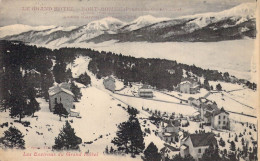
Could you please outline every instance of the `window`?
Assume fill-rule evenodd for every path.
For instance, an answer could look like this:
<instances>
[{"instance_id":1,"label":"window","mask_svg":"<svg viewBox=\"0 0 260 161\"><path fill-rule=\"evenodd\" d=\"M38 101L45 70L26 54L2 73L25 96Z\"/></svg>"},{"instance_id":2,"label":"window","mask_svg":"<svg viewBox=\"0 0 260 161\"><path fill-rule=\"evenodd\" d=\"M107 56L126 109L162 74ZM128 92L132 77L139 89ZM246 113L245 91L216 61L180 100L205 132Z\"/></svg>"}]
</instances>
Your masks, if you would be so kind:
<instances>
[{"instance_id":1,"label":"window","mask_svg":"<svg viewBox=\"0 0 260 161\"><path fill-rule=\"evenodd\" d=\"M61 98L60 96L60 100L61 102Z\"/></svg>"},{"instance_id":2,"label":"window","mask_svg":"<svg viewBox=\"0 0 260 161\"><path fill-rule=\"evenodd\" d=\"M218 124L220 125L221 123L219 120Z\"/></svg>"},{"instance_id":3,"label":"window","mask_svg":"<svg viewBox=\"0 0 260 161\"><path fill-rule=\"evenodd\" d=\"M219 116L219 119L221 119L221 116Z\"/></svg>"},{"instance_id":4,"label":"window","mask_svg":"<svg viewBox=\"0 0 260 161\"><path fill-rule=\"evenodd\" d=\"M223 119L225 119L225 116L223 116Z\"/></svg>"},{"instance_id":5,"label":"window","mask_svg":"<svg viewBox=\"0 0 260 161\"><path fill-rule=\"evenodd\" d=\"M198 153L201 153L201 149L198 149Z\"/></svg>"},{"instance_id":6,"label":"window","mask_svg":"<svg viewBox=\"0 0 260 161\"><path fill-rule=\"evenodd\" d=\"M223 121L224 126L225 125L225 121Z\"/></svg>"},{"instance_id":7,"label":"window","mask_svg":"<svg viewBox=\"0 0 260 161\"><path fill-rule=\"evenodd\" d=\"M55 103L57 103L57 98L55 98Z\"/></svg>"}]
</instances>

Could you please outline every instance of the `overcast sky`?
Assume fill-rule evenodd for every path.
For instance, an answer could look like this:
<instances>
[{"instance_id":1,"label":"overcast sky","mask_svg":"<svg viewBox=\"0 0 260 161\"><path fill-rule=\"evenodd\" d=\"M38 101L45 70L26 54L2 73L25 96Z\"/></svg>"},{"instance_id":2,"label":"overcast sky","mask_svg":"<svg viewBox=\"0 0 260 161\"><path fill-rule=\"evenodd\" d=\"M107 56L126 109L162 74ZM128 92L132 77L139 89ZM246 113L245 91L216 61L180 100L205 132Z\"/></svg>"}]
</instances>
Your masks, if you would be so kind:
<instances>
[{"instance_id":1,"label":"overcast sky","mask_svg":"<svg viewBox=\"0 0 260 161\"><path fill-rule=\"evenodd\" d=\"M91 21L109 16L114 17L126 22L131 21L136 18L143 15L151 15L157 17L167 17L172 18L185 15L207 12L215 12L224 10L246 2L255 2L255 0L0 0L0 26L16 24L23 24L35 26L42 25L50 25L73 26L78 26L86 24Z\"/></svg>"}]
</instances>

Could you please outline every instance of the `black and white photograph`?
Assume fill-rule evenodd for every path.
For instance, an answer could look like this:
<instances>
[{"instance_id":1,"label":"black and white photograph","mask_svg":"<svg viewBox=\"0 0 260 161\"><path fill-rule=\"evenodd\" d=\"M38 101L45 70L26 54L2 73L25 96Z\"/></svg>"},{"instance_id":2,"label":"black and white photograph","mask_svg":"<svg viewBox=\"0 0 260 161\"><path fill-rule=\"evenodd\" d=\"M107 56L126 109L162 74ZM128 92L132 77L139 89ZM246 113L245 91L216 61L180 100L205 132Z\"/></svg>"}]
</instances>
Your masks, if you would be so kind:
<instances>
[{"instance_id":1,"label":"black and white photograph","mask_svg":"<svg viewBox=\"0 0 260 161\"><path fill-rule=\"evenodd\" d=\"M259 1L255 0L0 0L0 161L44 161L49 160L76 161L80 160L99 161L241 161L258 161L259 77L259 14Z\"/></svg>"}]
</instances>

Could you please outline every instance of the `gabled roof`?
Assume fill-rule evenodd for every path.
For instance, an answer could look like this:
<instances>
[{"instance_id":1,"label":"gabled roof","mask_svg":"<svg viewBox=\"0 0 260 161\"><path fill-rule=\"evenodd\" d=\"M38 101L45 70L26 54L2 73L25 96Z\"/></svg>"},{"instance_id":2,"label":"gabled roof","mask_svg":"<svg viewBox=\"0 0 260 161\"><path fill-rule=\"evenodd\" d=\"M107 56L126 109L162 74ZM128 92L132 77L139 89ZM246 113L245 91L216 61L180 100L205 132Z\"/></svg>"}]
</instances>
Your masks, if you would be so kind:
<instances>
[{"instance_id":1,"label":"gabled roof","mask_svg":"<svg viewBox=\"0 0 260 161\"><path fill-rule=\"evenodd\" d=\"M110 76L106 79L104 79L105 82L110 81L111 81L115 82L115 79L111 76Z\"/></svg>"},{"instance_id":2,"label":"gabled roof","mask_svg":"<svg viewBox=\"0 0 260 161\"><path fill-rule=\"evenodd\" d=\"M219 109L213 112L214 116L216 116L220 114L220 113L224 113L229 114L229 113L225 111L223 107L219 110Z\"/></svg>"},{"instance_id":3,"label":"gabled roof","mask_svg":"<svg viewBox=\"0 0 260 161\"><path fill-rule=\"evenodd\" d=\"M62 88L58 85L51 87L48 92L49 92L49 96L52 96L58 93L63 92L64 92L70 95L74 96L74 95L70 90Z\"/></svg>"},{"instance_id":4,"label":"gabled roof","mask_svg":"<svg viewBox=\"0 0 260 161\"><path fill-rule=\"evenodd\" d=\"M180 85L188 83L188 84L192 84L191 83L190 81L184 81L180 83Z\"/></svg>"},{"instance_id":5,"label":"gabled roof","mask_svg":"<svg viewBox=\"0 0 260 161\"><path fill-rule=\"evenodd\" d=\"M190 138L192 143L194 147L209 146L211 144L216 144L217 142L217 140L215 138L213 133L202 133L198 134L190 134Z\"/></svg>"}]
</instances>

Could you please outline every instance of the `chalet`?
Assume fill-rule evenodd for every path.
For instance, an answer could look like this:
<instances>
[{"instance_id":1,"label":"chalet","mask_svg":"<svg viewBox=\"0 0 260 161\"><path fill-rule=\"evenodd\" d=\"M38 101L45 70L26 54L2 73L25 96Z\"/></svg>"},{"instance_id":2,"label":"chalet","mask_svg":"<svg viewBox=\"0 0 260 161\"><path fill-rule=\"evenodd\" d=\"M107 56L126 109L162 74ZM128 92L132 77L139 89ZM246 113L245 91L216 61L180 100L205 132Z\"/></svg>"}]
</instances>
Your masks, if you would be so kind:
<instances>
[{"instance_id":1,"label":"chalet","mask_svg":"<svg viewBox=\"0 0 260 161\"><path fill-rule=\"evenodd\" d=\"M146 97L150 98L153 97L153 92L151 88L150 89L148 85L143 85L140 89L139 87L138 94L140 97Z\"/></svg>"},{"instance_id":2,"label":"chalet","mask_svg":"<svg viewBox=\"0 0 260 161\"><path fill-rule=\"evenodd\" d=\"M63 106L67 111L69 114L71 111L71 110L73 107L74 96L70 89L70 84L68 83L63 83L56 85L50 88L48 92L49 92L49 108L52 113L54 110L55 105L58 103L62 103Z\"/></svg>"},{"instance_id":3,"label":"chalet","mask_svg":"<svg viewBox=\"0 0 260 161\"><path fill-rule=\"evenodd\" d=\"M178 120L163 120L161 123L161 130L158 134L159 137L164 141L169 143L173 142L177 142L178 140L178 134L180 130L179 125L180 127L180 121Z\"/></svg>"},{"instance_id":4,"label":"chalet","mask_svg":"<svg viewBox=\"0 0 260 161\"><path fill-rule=\"evenodd\" d=\"M217 141L215 138L213 133L201 133L199 134L191 134L187 137L183 138L180 142L180 153L182 157L184 157L188 155L190 155L197 161L201 158L205 151L211 144L215 147L217 145Z\"/></svg>"},{"instance_id":5,"label":"chalet","mask_svg":"<svg viewBox=\"0 0 260 161\"><path fill-rule=\"evenodd\" d=\"M115 83L115 79L110 76L110 78L109 76L106 80L105 78L103 82L105 88L113 92L115 91L115 86L116 88Z\"/></svg>"},{"instance_id":6,"label":"chalet","mask_svg":"<svg viewBox=\"0 0 260 161\"><path fill-rule=\"evenodd\" d=\"M190 79L183 80L178 86L179 91L182 93L193 94L198 93L200 88L199 85L195 79L188 78Z\"/></svg>"}]
</instances>

